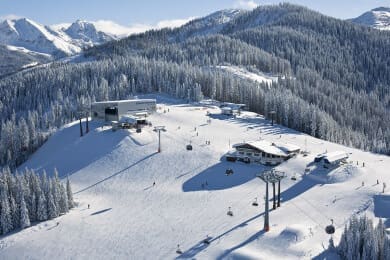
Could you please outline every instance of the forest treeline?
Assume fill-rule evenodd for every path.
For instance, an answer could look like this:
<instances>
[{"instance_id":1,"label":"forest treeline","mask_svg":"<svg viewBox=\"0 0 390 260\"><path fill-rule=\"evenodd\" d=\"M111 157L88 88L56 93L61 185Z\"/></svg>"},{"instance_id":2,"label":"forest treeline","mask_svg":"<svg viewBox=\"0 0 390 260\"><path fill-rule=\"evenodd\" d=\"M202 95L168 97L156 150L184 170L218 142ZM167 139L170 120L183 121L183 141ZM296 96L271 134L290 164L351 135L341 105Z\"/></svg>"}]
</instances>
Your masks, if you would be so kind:
<instances>
[{"instance_id":1,"label":"forest treeline","mask_svg":"<svg viewBox=\"0 0 390 260\"><path fill-rule=\"evenodd\" d=\"M275 110L278 123L323 139L379 153L390 154L390 44L390 33L377 31L325 16L302 7L287 4L259 7L249 12L242 12L229 22L214 30L200 31L202 18L176 29L154 30L87 50L85 55L93 61L78 63L54 63L18 73L0 80L0 111L2 116L0 127L0 165L13 168L20 164L45 141L48 135L57 128L75 119L78 111L87 109L91 102L112 99L124 99L140 93L163 92L179 98L187 98L188 91L193 102L206 96L222 101L245 103L251 110L268 116L271 110ZM213 69L220 65L241 67L253 72L261 72L279 77L271 86L238 77L232 72Z\"/></svg>"}]
</instances>

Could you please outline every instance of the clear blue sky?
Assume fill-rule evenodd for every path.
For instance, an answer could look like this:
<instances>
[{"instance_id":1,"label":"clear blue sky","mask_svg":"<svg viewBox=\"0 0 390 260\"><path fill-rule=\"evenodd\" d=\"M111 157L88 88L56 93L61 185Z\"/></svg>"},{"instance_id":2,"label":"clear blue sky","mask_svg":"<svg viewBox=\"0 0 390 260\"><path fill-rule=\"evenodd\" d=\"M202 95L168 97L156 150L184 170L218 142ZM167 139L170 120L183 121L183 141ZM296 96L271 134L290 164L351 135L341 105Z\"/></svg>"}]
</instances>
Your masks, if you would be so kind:
<instances>
[{"instance_id":1,"label":"clear blue sky","mask_svg":"<svg viewBox=\"0 0 390 260\"><path fill-rule=\"evenodd\" d=\"M271 4L281 2L276 0L267 0L263 1L259 0L0 0L0 19L12 15L29 18L43 24L47 25L65 22L72 22L79 18L90 21L103 20L111 20L123 25L140 24L154 24L162 20L182 19L190 17L198 17L203 16L215 11L228 8L235 8L246 5L250 6L250 2L258 4ZM291 0L287 2L303 5L331 16L341 18L349 18L358 16L364 12L379 6L390 6L390 0Z\"/></svg>"}]
</instances>

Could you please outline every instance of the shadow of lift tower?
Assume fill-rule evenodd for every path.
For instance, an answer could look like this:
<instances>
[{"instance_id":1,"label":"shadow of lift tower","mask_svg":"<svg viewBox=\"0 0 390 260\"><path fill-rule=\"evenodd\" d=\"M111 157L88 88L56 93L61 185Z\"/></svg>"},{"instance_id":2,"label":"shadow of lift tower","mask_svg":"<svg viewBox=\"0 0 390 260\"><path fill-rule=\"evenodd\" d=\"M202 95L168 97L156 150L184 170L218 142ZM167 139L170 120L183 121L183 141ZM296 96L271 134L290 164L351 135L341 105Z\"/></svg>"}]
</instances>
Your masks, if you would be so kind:
<instances>
[{"instance_id":1,"label":"shadow of lift tower","mask_svg":"<svg viewBox=\"0 0 390 260\"><path fill-rule=\"evenodd\" d=\"M269 202L268 187L268 183L272 183L273 187L273 209L276 209L276 204L275 187L275 183L278 182L278 198L277 207L280 207L280 183L282 179L286 177L286 173L272 169L270 171L266 171L256 175L259 178L263 180L266 184L265 206L264 228L264 231L267 232L269 231L269 207L268 200Z\"/></svg>"}]
</instances>

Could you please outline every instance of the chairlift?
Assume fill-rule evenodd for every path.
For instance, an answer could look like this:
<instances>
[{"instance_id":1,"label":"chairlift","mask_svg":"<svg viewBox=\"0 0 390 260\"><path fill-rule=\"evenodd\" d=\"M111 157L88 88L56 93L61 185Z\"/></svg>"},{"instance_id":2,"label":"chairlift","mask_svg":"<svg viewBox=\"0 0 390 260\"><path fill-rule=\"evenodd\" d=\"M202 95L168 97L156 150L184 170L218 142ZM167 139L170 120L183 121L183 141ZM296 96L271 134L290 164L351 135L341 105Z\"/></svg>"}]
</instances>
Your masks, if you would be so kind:
<instances>
[{"instance_id":1,"label":"chairlift","mask_svg":"<svg viewBox=\"0 0 390 260\"><path fill-rule=\"evenodd\" d=\"M257 198L257 196L252 204L252 206L258 206Z\"/></svg>"},{"instance_id":2,"label":"chairlift","mask_svg":"<svg viewBox=\"0 0 390 260\"><path fill-rule=\"evenodd\" d=\"M207 236L206 237L203 241L203 243L209 245L211 243L210 238L211 237Z\"/></svg>"},{"instance_id":3,"label":"chairlift","mask_svg":"<svg viewBox=\"0 0 390 260\"><path fill-rule=\"evenodd\" d=\"M335 226L333 224L333 219L331 219L331 223L332 221L331 225L326 226L325 230L327 234L330 234L331 235L335 233Z\"/></svg>"},{"instance_id":4,"label":"chairlift","mask_svg":"<svg viewBox=\"0 0 390 260\"><path fill-rule=\"evenodd\" d=\"M228 176L234 173L232 169L231 168L227 168L229 169L226 169L225 174Z\"/></svg>"},{"instance_id":5,"label":"chairlift","mask_svg":"<svg viewBox=\"0 0 390 260\"><path fill-rule=\"evenodd\" d=\"M229 216L233 216L233 212L231 211L231 207L229 207L228 210L227 215Z\"/></svg>"},{"instance_id":6,"label":"chairlift","mask_svg":"<svg viewBox=\"0 0 390 260\"><path fill-rule=\"evenodd\" d=\"M291 180L296 181L297 179L295 173L291 178Z\"/></svg>"},{"instance_id":7,"label":"chairlift","mask_svg":"<svg viewBox=\"0 0 390 260\"><path fill-rule=\"evenodd\" d=\"M186 151L187 150L189 151L193 149L192 145L190 144L189 143L186 147Z\"/></svg>"}]
</instances>

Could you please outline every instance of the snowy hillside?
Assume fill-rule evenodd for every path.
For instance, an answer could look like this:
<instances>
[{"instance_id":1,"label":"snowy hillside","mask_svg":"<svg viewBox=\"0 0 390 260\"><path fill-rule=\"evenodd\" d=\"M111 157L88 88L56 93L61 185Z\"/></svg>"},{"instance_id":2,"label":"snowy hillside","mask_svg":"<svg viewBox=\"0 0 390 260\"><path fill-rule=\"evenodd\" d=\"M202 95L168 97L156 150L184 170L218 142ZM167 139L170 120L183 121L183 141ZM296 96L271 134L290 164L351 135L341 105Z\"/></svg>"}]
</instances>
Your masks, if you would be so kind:
<instances>
[{"instance_id":1,"label":"snowy hillside","mask_svg":"<svg viewBox=\"0 0 390 260\"><path fill-rule=\"evenodd\" d=\"M220 66L216 66L217 69L220 69L225 71L230 72L234 75L235 75L241 78L245 78L260 83L266 83L270 86L273 82L277 82L278 78L277 76L267 74L259 72L255 73L251 72L244 68L242 68L235 66L230 66L222 65Z\"/></svg>"},{"instance_id":2,"label":"snowy hillside","mask_svg":"<svg viewBox=\"0 0 390 260\"><path fill-rule=\"evenodd\" d=\"M182 40L188 38L188 37L208 35L218 33L223 29L225 25L233 21L237 17L247 12L245 10L235 9L227 9L225 10L218 11L206 16L201 18L195 19L187 23L180 27L176 30L177 34L175 36Z\"/></svg>"},{"instance_id":3,"label":"snowy hillside","mask_svg":"<svg viewBox=\"0 0 390 260\"><path fill-rule=\"evenodd\" d=\"M380 194L383 181L390 183L388 172L390 158L341 146L311 137L277 125L271 126L270 122L257 114L246 112L235 118L220 115L220 109L211 102L189 105L174 99L158 96L159 110L149 118L154 126L164 125L168 131L162 133L162 153L157 153L157 134L149 127L144 128L141 133L125 130L112 131L110 127L92 121L90 133L80 138L78 122L68 125L59 131L20 168L30 167L38 171L45 169L51 174L56 166L62 178L69 175L78 206L68 214L55 220L42 223L2 238L0 242L0 259L64 259L194 259L307 259L319 255L328 245L329 236L323 229L334 219L336 230L334 237L337 243L345 223L352 215L365 212L369 215L385 218L389 227L390 212L386 209L389 193ZM270 141L286 142L297 145L310 153L306 158L300 155L276 167L277 170L286 171L287 177L282 182L282 206L270 212L270 232L263 233L264 196L265 184L254 175L270 168L262 165L226 162L223 157L233 144L261 138ZM332 170L327 170L313 162L314 156L325 151L343 150L349 153L351 163ZM234 173L229 176L224 175L227 168L233 169ZM259 206L255 207L250 204L258 197ZM193 146L192 152L184 149L191 142ZM229 206L233 212L233 217L226 215ZM176 254L177 245L183 251L183 255ZM210 244L202 243L208 235Z\"/></svg>"},{"instance_id":4,"label":"snowy hillside","mask_svg":"<svg viewBox=\"0 0 390 260\"><path fill-rule=\"evenodd\" d=\"M350 20L351 21L358 24L371 27L382 30L390 30L390 8L388 7L381 7L374 9L365 13L358 17Z\"/></svg>"},{"instance_id":5,"label":"snowy hillside","mask_svg":"<svg viewBox=\"0 0 390 260\"><path fill-rule=\"evenodd\" d=\"M50 55L45 54L32 51L22 47L17 47L9 45L0 45L0 56L2 61L0 65L0 76L2 76L13 73L22 69L33 66L36 64L47 63L52 59Z\"/></svg>"}]
</instances>

